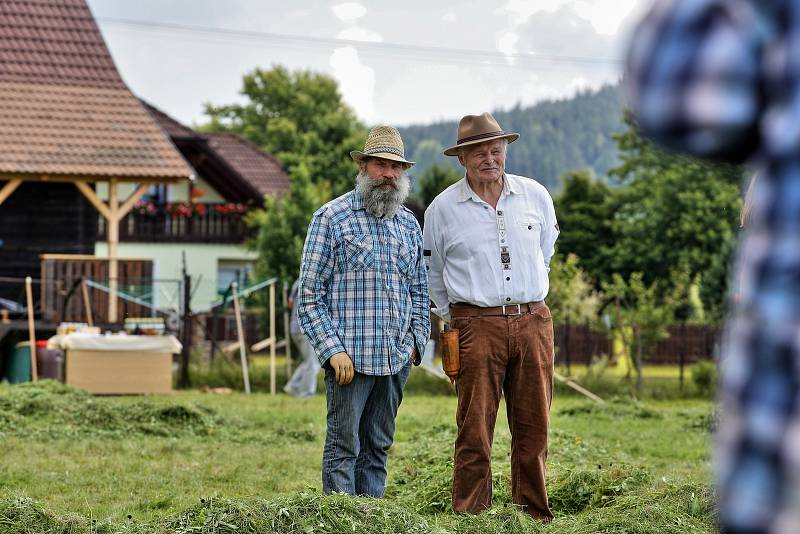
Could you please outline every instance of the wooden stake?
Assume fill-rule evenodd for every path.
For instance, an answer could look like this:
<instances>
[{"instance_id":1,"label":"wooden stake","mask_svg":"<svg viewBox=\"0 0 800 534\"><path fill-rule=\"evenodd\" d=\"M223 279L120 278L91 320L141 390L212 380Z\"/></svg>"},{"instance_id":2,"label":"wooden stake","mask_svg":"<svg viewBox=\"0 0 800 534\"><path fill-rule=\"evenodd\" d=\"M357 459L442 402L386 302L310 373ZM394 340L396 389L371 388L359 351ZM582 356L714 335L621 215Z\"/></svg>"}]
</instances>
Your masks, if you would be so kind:
<instances>
[{"instance_id":1,"label":"wooden stake","mask_svg":"<svg viewBox=\"0 0 800 534\"><path fill-rule=\"evenodd\" d=\"M237 282L232 282L232 292L238 337L240 353L240 358L242 369L245 391L249 395L251 391L250 386L248 364L246 354L246 348L239 301L238 294L238 286Z\"/></svg>"},{"instance_id":2,"label":"wooden stake","mask_svg":"<svg viewBox=\"0 0 800 534\"><path fill-rule=\"evenodd\" d=\"M86 282L85 277L81 282L84 307L85 309L87 322L90 327L93 326L93 320L91 302L89 296L88 288Z\"/></svg>"},{"instance_id":3,"label":"wooden stake","mask_svg":"<svg viewBox=\"0 0 800 534\"><path fill-rule=\"evenodd\" d=\"M558 373L554 372L554 378L564 383L571 388L577 391L583 395L599 403L603 404L606 402L598 396L571 380L563 376Z\"/></svg>"},{"instance_id":4,"label":"wooden stake","mask_svg":"<svg viewBox=\"0 0 800 534\"><path fill-rule=\"evenodd\" d=\"M271 342L270 347L270 385L271 395L276 395L276 342L275 299L275 281L269 287L269 298L270 304L269 308L270 314L270 326L269 324Z\"/></svg>"},{"instance_id":5,"label":"wooden stake","mask_svg":"<svg viewBox=\"0 0 800 534\"><path fill-rule=\"evenodd\" d=\"M36 357L36 345L34 319L34 313L32 293L32 280L29 275L25 280L27 304L30 351L31 375L33 383L38 381L38 373Z\"/></svg>"},{"instance_id":6,"label":"wooden stake","mask_svg":"<svg viewBox=\"0 0 800 534\"><path fill-rule=\"evenodd\" d=\"M290 313L288 309L288 288L286 283L284 283L282 289L283 318L285 347L286 365L287 377L290 377L292 373L291 347L290 330Z\"/></svg>"}]
</instances>

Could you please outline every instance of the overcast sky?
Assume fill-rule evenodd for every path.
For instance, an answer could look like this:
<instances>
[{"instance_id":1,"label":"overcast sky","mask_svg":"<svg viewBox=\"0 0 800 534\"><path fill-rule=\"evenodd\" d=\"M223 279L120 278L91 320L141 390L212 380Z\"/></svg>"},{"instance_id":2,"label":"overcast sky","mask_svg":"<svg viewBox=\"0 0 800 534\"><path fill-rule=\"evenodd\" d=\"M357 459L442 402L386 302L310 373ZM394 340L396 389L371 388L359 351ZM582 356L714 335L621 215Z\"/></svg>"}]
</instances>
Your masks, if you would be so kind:
<instances>
[{"instance_id":1,"label":"overcast sky","mask_svg":"<svg viewBox=\"0 0 800 534\"><path fill-rule=\"evenodd\" d=\"M240 101L241 76L257 67L268 68L277 64L327 73L338 80L344 99L367 124L387 123L400 126L446 119L552 98L569 96L577 90L616 81L621 75L620 60L631 30L652 0L403 0L339 1L315 0L88 0L124 80L136 94L188 125L204 123L203 103L224 104Z\"/></svg>"}]
</instances>

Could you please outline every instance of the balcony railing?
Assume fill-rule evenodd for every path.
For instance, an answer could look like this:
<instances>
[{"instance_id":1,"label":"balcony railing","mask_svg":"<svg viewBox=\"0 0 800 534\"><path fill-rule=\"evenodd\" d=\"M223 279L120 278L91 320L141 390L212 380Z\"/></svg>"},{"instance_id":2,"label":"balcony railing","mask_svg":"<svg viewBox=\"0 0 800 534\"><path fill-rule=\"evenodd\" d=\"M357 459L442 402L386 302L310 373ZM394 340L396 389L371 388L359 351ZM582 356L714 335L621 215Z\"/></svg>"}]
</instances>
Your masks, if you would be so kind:
<instances>
[{"instance_id":1,"label":"balcony railing","mask_svg":"<svg viewBox=\"0 0 800 534\"><path fill-rule=\"evenodd\" d=\"M240 204L221 204L205 203L201 204L173 203L156 204L148 203L140 203L120 221L119 240L123 242L241 243L252 235L252 230L248 228L243 219L246 207ZM105 219L100 216L98 230L98 240L107 240L107 227Z\"/></svg>"}]
</instances>

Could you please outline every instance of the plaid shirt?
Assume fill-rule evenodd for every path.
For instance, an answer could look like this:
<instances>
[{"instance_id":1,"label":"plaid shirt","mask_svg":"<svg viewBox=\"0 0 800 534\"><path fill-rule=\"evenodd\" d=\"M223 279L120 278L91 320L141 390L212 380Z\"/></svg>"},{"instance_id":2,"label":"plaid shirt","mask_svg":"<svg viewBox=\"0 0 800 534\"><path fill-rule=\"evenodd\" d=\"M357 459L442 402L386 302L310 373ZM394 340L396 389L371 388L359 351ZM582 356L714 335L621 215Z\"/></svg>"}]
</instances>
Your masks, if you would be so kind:
<instances>
[{"instance_id":1,"label":"plaid shirt","mask_svg":"<svg viewBox=\"0 0 800 534\"><path fill-rule=\"evenodd\" d=\"M644 133L668 146L700 155L736 162L753 159L760 167L750 220L739 254L739 300L728 328L721 360L722 417L717 437L716 463L722 527L732 532L800 532L800 300L800 46L800 0L678 0L658 3L636 32L629 55L630 102Z\"/></svg>"},{"instance_id":2,"label":"plaid shirt","mask_svg":"<svg viewBox=\"0 0 800 534\"><path fill-rule=\"evenodd\" d=\"M352 191L324 205L315 213L309 228L303 252L298 301L301 327L315 348L319 359L323 364L336 352L346 352L352 360L356 371L368 375L389 375L398 373L408 361L415 346L420 357L430 334L430 324L427 276L423 260L421 230L412 213L404 207L390 219L378 219L364 208L360 194Z\"/></svg>"}]
</instances>

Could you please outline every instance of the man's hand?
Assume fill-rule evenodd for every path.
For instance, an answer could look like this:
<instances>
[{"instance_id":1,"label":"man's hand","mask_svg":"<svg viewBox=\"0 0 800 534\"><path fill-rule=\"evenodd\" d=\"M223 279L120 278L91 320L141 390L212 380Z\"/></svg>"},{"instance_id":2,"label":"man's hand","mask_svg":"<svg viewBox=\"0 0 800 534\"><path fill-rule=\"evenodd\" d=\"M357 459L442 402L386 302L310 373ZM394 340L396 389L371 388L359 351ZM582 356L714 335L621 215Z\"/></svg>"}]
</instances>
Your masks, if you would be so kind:
<instances>
[{"instance_id":1,"label":"man's hand","mask_svg":"<svg viewBox=\"0 0 800 534\"><path fill-rule=\"evenodd\" d=\"M420 365L421 361L421 359L416 347L415 345L414 347L410 359L412 363L416 366Z\"/></svg>"},{"instance_id":2,"label":"man's hand","mask_svg":"<svg viewBox=\"0 0 800 534\"><path fill-rule=\"evenodd\" d=\"M348 354L345 352L339 352L330 357L330 362L331 366L335 372L335 377L337 382L341 387L348 384L354 379L354 369L352 361Z\"/></svg>"}]
</instances>

